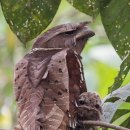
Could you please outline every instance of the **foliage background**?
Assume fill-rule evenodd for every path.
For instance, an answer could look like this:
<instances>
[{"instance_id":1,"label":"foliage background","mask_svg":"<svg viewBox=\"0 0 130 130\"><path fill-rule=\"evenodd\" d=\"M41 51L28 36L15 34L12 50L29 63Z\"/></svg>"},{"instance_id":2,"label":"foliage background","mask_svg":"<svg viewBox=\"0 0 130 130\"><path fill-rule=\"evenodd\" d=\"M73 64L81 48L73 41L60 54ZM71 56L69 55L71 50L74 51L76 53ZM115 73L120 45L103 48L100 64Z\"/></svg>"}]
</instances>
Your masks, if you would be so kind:
<instances>
[{"instance_id":1,"label":"foliage background","mask_svg":"<svg viewBox=\"0 0 130 130\"><path fill-rule=\"evenodd\" d=\"M95 91L100 94L102 98L106 96L108 91L108 87L112 85L114 81L114 77L117 75L121 61L119 57L116 53L106 35L103 26L101 22L100 16L98 16L94 21L94 23L90 24L90 28L92 28L96 34L94 37L89 40L82 54L83 59L84 71L85 76L87 85L89 91ZM2 12L1 7L0 8L0 128L4 128L6 129L13 128L13 127L16 123L17 118L16 120L17 108L15 102L15 100L13 90L13 75L14 67L15 63L23 57L29 50L31 46L33 41L27 44L26 48L20 42L12 32L6 22ZM50 24L48 28L50 28L59 24L67 23L70 22L74 22L89 21L89 20L93 21L94 20L90 17L80 12L75 9L64 0L63 0L57 13L51 24ZM130 73L125 80L123 84L124 85L130 82Z\"/></svg>"}]
</instances>

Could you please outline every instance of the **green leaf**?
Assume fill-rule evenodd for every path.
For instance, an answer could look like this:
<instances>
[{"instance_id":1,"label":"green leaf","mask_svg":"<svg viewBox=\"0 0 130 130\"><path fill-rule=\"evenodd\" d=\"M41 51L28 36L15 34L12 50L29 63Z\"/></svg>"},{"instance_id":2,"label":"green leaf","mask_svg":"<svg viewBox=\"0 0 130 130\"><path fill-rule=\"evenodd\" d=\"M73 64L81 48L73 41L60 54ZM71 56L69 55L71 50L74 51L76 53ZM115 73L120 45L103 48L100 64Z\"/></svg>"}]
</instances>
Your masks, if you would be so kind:
<instances>
[{"instance_id":1,"label":"green leaf","mask_svg":"<svg viewBox=\"0 0 130 130\"><path fill-rule=\"evenodd\" d=\"M121 112L123 113L119 113L118 110L121 111L119 108L123 103L127 101L128 103L128 97L130 97L130 84L127 85L114 91L110 94L105 97L103 101L103 115L102 119L107 122L111 122L117 119L120 115L119 116L117 115L118 113L123 115L127 113L127 110L130 110L130 109L126 108L126 110L124 111Z\"/></svg>"},{"instance_id":2,"label":"green leaf","mask_svg":"<svg viewBox=\"0 0 130 130\"><path fill-rule=\"evenodd\" d=\"M7 21L7 22L12 30L18 37L22 42L26 42L33 39L34 38L44 30L52 20L55 15L61 1L61 0L24 0L1 0L1 4L4 15Z\"/></svg>"},{"instance_id":3,"label":"green leaf","mask_svg":"<svg viewBox=\"0 0 130 130\"><path fill-rule=\"evenodd\" d=\"M82 12L86 14L94 17L94 18L98 15L99 11L98 6L99 8L99 4L98 0L66 0L71 4L77 9Z\"/></svg>"},{"instance_id":4,"label":"green leaf","mask_svg":"<svg viewBox=\"0 0 130 130\"><path fill-rule=\"evenodd\" d=\"M126 119L121 125L122 126L126 128L129 128L130 130L130 117Z\"/></svg>"},{"instance_id":5,"label":"green leaf","mask_svg":"<svg viewBox=\"0 0 130 130\"><path fill-rule=\"evenodd\" d=\"M101 18L105 29L108 37L114 47L116 51L120 56L123 59L128 53L130 49L130 21L129 23L130 15L130 1L128 0L117 0L119 1L113 0L100 0L100 8Z\"/></svg>"},{"instance_id":6,"label":"green leaf","mask_svg":"<svg viewBox=\"0 0 130 130\"><path fill-rule=\"evenodd\" d=\"M124 109L118 109L115 113L113 118L112 118L111 122L113 122L122 116L128 113L130 113L130 110Z\"/></svg>"},{"instance_id":7,"label":"green leaf","mask_svg":"<svg viewBox=\"0 0 130 130\"><path fill-rule=\"evenodd\" d=\"M109 88L109 93L119 88L122 84L128 73L130 69L130 52L124 59L121 65L120 66L120 70L117 76L114 81L113 85Z\"/></svg>"},{"instance_id":8,"label":"green leaf","mask_svg":"<svg viewBox=\"0 0 130 130\"><path fill-rule=\"evenodd\" d=\"M111 91L113 91L120 87L122 84L130 69L130 53L129 55L130 49L130 21L129 23L130 15L130 1L128 0L120 0L116 1L112 0L100 0L100 8L101 18L105 29L108 37L112 44L118 54L123 60L123 61L120 67L120 70L111 88L110 87ZM109 91L110 93L110 90Z\"/></svg>"}]
</instances>

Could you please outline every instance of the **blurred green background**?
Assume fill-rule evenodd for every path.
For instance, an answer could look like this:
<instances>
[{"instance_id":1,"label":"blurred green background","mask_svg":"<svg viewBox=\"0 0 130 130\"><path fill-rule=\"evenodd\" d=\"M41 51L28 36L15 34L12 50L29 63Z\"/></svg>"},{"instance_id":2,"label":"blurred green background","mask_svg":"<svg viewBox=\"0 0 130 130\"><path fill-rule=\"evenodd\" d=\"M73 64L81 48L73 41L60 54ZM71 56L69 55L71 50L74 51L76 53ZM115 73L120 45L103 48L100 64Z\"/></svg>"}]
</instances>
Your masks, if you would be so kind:
<instances>
[{"instance_id":1,"label":"blurred green background","mask_svg":"<svg viewBox=\"0 0 130 130\"><path fill-rule=\"evenodd\" d=\"M63 0L55 17L52 22L49 26L48 28L61 24L71 22L91 21L94 22L90 24L90 28L97 34L94 37L89 40L82 54L83 59L84 71L86 82L89 91L95 91L100 94L102 98L106 96L107 94L108 86L109 88L112 84L116 75L117 75L121 61L120 59L113 48L108 39L105 32L99 16L94 20L82 13L75 9L64 0ZM13 128L16 123L17 119L16 117L17 113L17 110L13 89L14 65L28 52L31 46L33 41L29 42L26 47L22 44L12 32L6 22L2 12L1 7L0 8L0 128L7 129ZM129 74L123 84L124 85L130 82L130 74Z\"/></svg>"}]
</instances>

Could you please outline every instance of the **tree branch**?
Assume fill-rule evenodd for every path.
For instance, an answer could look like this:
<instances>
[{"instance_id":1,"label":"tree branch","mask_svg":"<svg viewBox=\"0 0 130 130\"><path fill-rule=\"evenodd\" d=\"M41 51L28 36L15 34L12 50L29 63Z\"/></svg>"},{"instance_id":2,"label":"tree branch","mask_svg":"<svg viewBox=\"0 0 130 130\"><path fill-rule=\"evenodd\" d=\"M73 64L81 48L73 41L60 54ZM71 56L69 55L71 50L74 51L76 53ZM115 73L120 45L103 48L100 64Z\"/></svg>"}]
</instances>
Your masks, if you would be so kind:
<instances>
[{"instance_id":1,"label":"tree branch","mask_svg":"<svg viewBox=\"0 0 130 130\"><path fill-rule=\"evenodd\" d=\"M120 126L118 126L105 122L99 121L95 121L87 120L89 121L85 121L81 122L82 124L87 125L101 126L103 127L110 128L117 130L130 130L130 129Z\"/></svg>"}]
</instances>

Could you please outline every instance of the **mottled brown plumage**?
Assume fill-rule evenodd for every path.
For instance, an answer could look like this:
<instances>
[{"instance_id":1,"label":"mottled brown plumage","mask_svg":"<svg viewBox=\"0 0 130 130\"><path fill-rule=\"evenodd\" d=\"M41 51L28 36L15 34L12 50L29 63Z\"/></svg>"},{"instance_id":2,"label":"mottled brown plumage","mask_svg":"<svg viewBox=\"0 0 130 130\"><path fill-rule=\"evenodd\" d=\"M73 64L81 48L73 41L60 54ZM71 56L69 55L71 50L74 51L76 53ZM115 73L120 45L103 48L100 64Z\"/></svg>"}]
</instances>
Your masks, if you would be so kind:
<instances>
[{"instance_id":1,"label":"mottled brown plumage","mask_svg":"<svg viewBox=\"0 0 130 130\"><path fill-rule=\"evenodd\" d=\"M72 24L70 23L57 26L49 30L39 37L36 41L33 46L33 48L63 48L61 49L69 48L75 51L79 54L81 53L88 39L94 35L94 32L90 30L89 30L87 26L88 22L81 22L83 23L76 24Z\"/></svg>"},{"instance_id":2,"label":"mottled brown plumage","mask_svg":"<svg viewBox=\"0 0 130 130\"><path fill-rule=\"evenodd\" d=\"M15 71L15 83L14 81L16 99L18 106L19 114L18 118L19 126L24 130L67 130L72 129L76 127L76 115L75 111L76 109L75 102L78 98L80 94L87 91L87 90L83 74L83 71L80 54L84 47L85 43L90 37L95 34L87 28L85 22L78 24L68 24L60 25L49 30L39 37L34 44L31 52L24 56L22 60L17 63Z\"/></svg>"},{"instance_id":3,"label":"mottled brown plumage","mask_svg":"<svg viewBox=\"0 0 130 130\"><path fill-rule=\"evenodd\" d=\"M83 126L85 125L82 124L80 125L81 122L84 121L91 120L95 121L99 121L101 120L102 110L102 103L100 98L98 94L90 92L86 92L82 93L79 97L79 98L77 102L77 118L79 123L78 122L77 130L84 130L88 129L89 130L90 128L95 130L96 129L98 128L95 126L94 127L90 125Z\"/></svg>"}]
</instances>

